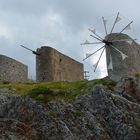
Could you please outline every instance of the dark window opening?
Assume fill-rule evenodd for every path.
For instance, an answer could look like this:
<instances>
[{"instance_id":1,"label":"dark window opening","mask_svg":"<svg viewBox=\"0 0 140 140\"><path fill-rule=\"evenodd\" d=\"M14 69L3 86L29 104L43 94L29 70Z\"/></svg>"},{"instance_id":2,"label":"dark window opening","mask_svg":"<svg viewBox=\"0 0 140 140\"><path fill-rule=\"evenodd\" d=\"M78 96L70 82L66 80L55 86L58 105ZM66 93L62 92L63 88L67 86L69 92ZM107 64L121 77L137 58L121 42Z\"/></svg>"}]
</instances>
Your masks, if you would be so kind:
<instances>
[{"instance_id":1,"label":"dark window opening","mask_svg":"<svg viewBox=\"0 0 140 140\"><path fill-rule=\"evenodd\" d=\"M60 64L62 60L62 59L60 57L59 62Z\"/></svg>"}]
</instances>

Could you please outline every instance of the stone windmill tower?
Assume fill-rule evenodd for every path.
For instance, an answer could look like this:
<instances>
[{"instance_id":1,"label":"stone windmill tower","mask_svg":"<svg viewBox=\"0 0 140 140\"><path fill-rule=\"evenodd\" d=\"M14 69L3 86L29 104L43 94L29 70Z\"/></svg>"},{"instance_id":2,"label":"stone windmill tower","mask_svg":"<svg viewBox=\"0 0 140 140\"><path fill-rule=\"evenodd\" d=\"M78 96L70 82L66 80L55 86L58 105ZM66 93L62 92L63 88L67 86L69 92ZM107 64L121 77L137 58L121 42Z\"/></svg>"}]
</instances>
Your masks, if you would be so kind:
<instances>
[{"instance_id":1,"label":"stone windmill tower","mask_svg":"<svg viewBox=\"0 0 140 140\"><path fill-rule=\"evenodd\" d=\"M68 56L65 55L53 48L48 46L42 46L42 47L37 49L36 53L40 55L36 55L36 78L37 82L50 82L67 81L72 81L83 80L84 78L83 64L73 59Z\"/></svg>"},{"instance_id":2,"label":"stone windmill tower","mask_svg":"<svg viewBox=\"0 0 140 140\"><path fill-rule=\"evenodd\" d=\"M99 63L103 53L106 51L106 60L108 75L110 79L117 81L122 77L125 76L134 76L135 73L140 71L140 46L136 43L134 39L125 34L123 34L123 31L130 29L130 24L131 26L132 21L128 24L118 33L112 33L115 26L121 19L119 16L119 13L118 13L113 25L109 34L107 33L106 22L108 21L106 21L103 16L103 21L106 34L105 38L103 38L96 33L95 30L89 29L92 33L90 36L94 38L100 42L92 43L90 43L90 42L86 40L86 42L81 44L82 45L95 44L100 43L104 43L104 46L100 48L96 51L90 54L88 54L84 60L85 60L99 51L102 50L98 60L96 64L94 65L95 67L94 71L96 71L96 69Z\"/></svg>"},{"instance_id":3,"label":"stone windmill tower","mask_svg":"<svg viewBox=\"0 0 140 140\"><path fill-rule=\"evenodd\" d=\"M42 46L42 47L37 49L37 51L34 51L29 48L22 45L20 46L30 51L34 54L36 55L36 81L39 82L50 82L67 81L75 81L82 80L84 79L84 75L83 64L61 53L55 49L48 46Z\"/></svg>"},{"instance_id":4,"label":"stone windmill tower","mask_svg":"<svg viewBox=\"0 0 140 140\"><path fill-rule=\"evenodd\" d=\"M139 44L138 44L131 38L128 35L120 33L115 33L107 36L105 37L109 40L107 41L113 41L113 46L117 49L114 49L110 47L106 46L106 58L108 69L108 76L112 79L116 81L118 81L121 77L126 76L134 76L135 74L136 73L140 71L140 48ZM119 41L114 41L116 40L121 40ZM116 51L119 50L120 52Z\"/></svg>"}]
</instances>

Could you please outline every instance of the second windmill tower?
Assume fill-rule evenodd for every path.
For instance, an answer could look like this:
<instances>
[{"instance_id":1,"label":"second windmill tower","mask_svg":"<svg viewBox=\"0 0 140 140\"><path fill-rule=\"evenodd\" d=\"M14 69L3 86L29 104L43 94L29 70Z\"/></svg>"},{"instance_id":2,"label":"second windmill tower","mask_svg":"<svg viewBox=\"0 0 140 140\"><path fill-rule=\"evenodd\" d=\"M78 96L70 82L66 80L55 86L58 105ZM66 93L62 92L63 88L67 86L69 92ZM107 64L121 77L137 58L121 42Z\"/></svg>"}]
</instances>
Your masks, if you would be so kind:
<instances>
[{"instance_id":1,"label":"second windmill tower","mask_svg":"<svg viewBox=\"0 0 140 140\"><path fill-rule=\"evenodd\" d=\"M95 29L90 29L88 30L92 33L90 36L99 41L97 42L90 43L90 42L86 40L84 44L83 42L81 45L85 45L96 44L104 43L104 45L94 52L90 54L88 54L84 60L83 58L84 61L99 51L101 51L101 53L98 59L96 64L93 66L95 66L94 70L95 72L97 68L102 56L105 50L106 52L106 59L108 75L112 80L118 81L121 77L126 76L134 76L135 73L140 71L140 50L140 46L136 43L134 39L125 34L123 34L124 31L130 29L130 25L131 25L133 21L129 22L121 31L117 33L113 33L113 29L115 28L115 25L121 21L121 18L118 13L115 19L112 27L109 33L108 34L107 27L107 20L105 20L103 16L103 19L102 17L106 35L105 38L102 37L96 33Z\"/></svg>"}]
</instances>

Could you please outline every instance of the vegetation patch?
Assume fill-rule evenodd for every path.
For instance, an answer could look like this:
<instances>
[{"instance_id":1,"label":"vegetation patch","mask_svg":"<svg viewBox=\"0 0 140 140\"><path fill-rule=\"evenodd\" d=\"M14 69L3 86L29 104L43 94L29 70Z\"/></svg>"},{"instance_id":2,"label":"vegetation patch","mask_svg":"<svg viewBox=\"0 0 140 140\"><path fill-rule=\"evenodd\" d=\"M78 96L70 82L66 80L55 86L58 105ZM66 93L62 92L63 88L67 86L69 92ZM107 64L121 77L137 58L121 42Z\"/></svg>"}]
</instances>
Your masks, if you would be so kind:
<instances>
[{"instance_id":1,"label":"vegetation patch","mask_svg":"<svg viewBox=\"0 0 140 140\"><path fill-rule=\"evenodd\" d=\"M53 100L62 99L69 102L75 100L76 98L77 97L88 93L92 90L95 85L103 85L112 90L116 84L114 81L103 79L96 79L98 80L93 80L89 81L85 80L81 81L69 82L57 82L39 83L26 83L8 84L0 84L0 88L8 88L11 92L9 93L14 94L15 94L19 96L28 96L40 102L46 103Z\"/></svg>"},{"instance_id":2,"label":"vegetation patch","mask_svg":"<svg viewBox=\"0 0 140 140\"><path fill-rule=\"evenodd\" d=\"M75 114L77 114L75 115L79 117L83 116L83 113L82 112L77 110Z\"/></svg>"},{"instance_id":3,"label":"vegetation patch","mask_svg":"<svg viewBox=\"0 0 140 140\"><path fill-rule=\"evenodd\" d=\"M0 80L0 84L10 84L12 82L5 80Z\"/></svg>"},{"instance_id":4,"label":"vegetation patch","mask_svg":"<svg viewBox=\"0 0 140 140\"><path fill-rule=\"evenodd\" d=\"M140 121L139 121L137 122L136 122L135 126L139 131L140 129Z\"/></svg>"},{"instance_id":5,"label":"vegetation patch","mask_svg":"<svg viewBox=\"0 0 140 140\"><path fill-rule=\"evenodd\" d=\"M138 73L135 73L135 77L140 77L140 72L136 72Z\"/></svg>"}]
</instances>

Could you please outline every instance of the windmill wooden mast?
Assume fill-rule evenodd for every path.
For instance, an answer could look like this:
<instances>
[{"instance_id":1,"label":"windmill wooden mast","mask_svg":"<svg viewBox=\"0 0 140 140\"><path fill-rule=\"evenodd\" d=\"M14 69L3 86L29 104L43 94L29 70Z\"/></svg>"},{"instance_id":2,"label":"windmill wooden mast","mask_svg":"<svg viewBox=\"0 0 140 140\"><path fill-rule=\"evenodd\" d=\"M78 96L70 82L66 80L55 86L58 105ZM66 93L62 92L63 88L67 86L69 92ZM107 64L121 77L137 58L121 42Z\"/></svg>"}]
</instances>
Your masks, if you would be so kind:
<instances>
[{"instance_id":1,"label":"windmill wooden mast","mask_svg":"<svg viewBox=\"0 0 140 140\"><path fill-rule=\"evenodd\" d=\"M20 45L21 47L26 49L27 50L31 51L32 53L36 55L40 55L40 54L33 50L23 45Z\"/></svg>"}]
</instances>

